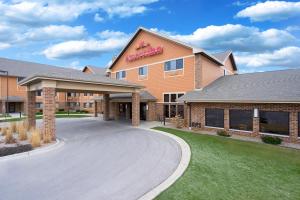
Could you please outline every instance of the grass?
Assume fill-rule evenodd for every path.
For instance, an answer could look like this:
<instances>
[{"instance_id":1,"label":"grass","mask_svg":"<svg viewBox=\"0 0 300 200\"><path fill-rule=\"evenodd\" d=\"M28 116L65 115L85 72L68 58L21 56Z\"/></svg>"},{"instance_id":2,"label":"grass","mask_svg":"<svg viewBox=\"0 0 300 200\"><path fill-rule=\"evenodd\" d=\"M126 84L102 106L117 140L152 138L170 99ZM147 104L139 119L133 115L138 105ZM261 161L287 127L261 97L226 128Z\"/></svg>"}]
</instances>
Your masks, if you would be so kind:
<instances>
[{"instance_id":1,"label":"grass","mask_svg":"<svg viewBox=\"0 0 300 200\"><path fill-rule=\"evenodd\" d=\"M240 141L225 137L204 135L167 128L157 127L153 129L164 131L173 134L182 138L190 145L192 153L191 161L184 175L178 181L156 198L160 200L167 200L171 199L186 200L202 199L207 200L218 199L222 200L241 199L245 200L262 199L267 200L296 199L300 199L300 151L266 144L262 144L251 142Z\"/></svg>"},{"instance_id":2,"label":"grass","mask_svg":"<svg viewBox=\"0 0 300 200\"><path fill-rule=\"evenodd\" d=\"M78 114L74 115L70 114L70 115L65 114L67 115L61 114L63 115L56 115L56 118L77 118L90 117L89 115L85 114ZM23 117L21 118L13 118L0 121L2 122L15 122L24 120L27 117ZM36 115L36 119L42 119L42 116L38 115L37 117Z\"/></svg>"}]
</instances>

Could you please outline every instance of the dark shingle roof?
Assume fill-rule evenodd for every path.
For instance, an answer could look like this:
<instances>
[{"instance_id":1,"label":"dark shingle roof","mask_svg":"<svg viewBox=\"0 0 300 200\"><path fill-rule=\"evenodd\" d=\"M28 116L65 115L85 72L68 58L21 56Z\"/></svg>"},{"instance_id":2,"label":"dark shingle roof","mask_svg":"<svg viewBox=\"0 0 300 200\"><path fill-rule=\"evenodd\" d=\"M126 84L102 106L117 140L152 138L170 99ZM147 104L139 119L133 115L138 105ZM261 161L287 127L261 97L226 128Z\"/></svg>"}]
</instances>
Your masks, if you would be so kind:
<instances>
[{"instance_id":1,"label":"dark shingle roof","mask_svg":"<svg viewBox=\"0 0 300 200\"><path fill-rule=\"evenodd\" d=\"M217 58L217 59L223 63L225 62L228 57L232 52L230 51L224 51L226 52L213 53L212 55Z\"/></svg>"},{"instance_id":2,"label":"dark shingle roof","mask_svg":"<svg viewBox=\"0 0 300 200\"><path fill-rule=\"evenodd\" d=\"M300 102L300 69L292 69L290 70L286 70L267 72L263 72L244 74L236 75L224 76L218 79L212 83L202 90L188 92L178 100L180 101L197 102L265 102L295 102Z\"/></svg>"},{"instance_id":3,"label":"dark shingle roof","mask_svg":"<svg viewBox=\"0 0 300 200\"><path fill-rule=\"evenodd\" d=\"M80 71L74 69L59 67L48 65L30 62L10 59L4 58L0 58L0 70L8 71L9 75L11 76L22 77L26 77L34 73L43 72L55 72L68 73L76 71Z\"/></svg>"}]
</instances>

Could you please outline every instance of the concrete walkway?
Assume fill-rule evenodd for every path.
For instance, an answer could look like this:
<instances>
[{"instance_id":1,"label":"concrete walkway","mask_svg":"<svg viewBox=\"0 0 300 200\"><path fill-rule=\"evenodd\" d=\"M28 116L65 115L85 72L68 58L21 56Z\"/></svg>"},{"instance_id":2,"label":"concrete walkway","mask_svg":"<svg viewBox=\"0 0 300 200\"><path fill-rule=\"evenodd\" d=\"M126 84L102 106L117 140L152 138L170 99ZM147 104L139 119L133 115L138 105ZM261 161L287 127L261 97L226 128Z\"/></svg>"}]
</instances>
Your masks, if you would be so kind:
<instances>
[{"instance_id":1,"label":"concrete walkway","mask_svg":"<svg viewBox=\"0 0 300 200\"><path fill-rule=\"evenodd\" d=\"M168 178L178 166L181 156L181 150L177 143L169 137L148 130L144 130L133 128L125 123L105 122L99 119L91 118L79 119L61 119L57 120L57 135L65 140L65 145L57 149L47 153L9 161L0 162L0 199L10 200L25 199L35 200L70 199L74 200L79 199L103 199L107 200L112 199L127 199L125 200L137 199Z\"/></svg>"}]
</instances>

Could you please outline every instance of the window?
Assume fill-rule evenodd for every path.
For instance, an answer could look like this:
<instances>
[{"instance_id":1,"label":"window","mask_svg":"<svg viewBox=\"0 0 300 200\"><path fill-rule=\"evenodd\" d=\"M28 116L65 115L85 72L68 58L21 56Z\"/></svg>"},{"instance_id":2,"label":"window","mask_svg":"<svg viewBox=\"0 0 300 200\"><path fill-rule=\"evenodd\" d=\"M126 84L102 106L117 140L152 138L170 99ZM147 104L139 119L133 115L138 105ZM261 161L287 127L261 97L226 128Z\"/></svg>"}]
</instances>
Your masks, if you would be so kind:
<instances>
[{"instance_id":1,"label":"window","mask_svg":"<svg viewBox=\"0 0 300 200\"><path fill-rule=\"evenodd\" d=\"M182 69L183 67L183 59L176 59L178 60L174 60L165 62L164 69L164 71L168 71Z\"/></svg>"},{"instance_id":2,"label":"window","mask_svg":"<svg viewBox=\"0 0 300 200\"><path fill-rule=\"evenodd\" d=\"M36 91L36 96L42 96L42 92L43 91L40 90Z\"/></svg>"},{"instance_id":3,"label":"window","mask_svg":"<svg viewBox=\"0 0 300 200\"><path fill-rule=\"evenodd\" d=\"M298 137L300 137L300 111L298 114Z\"/></svg>"},{"instance_id":4,"label":"window","mask_svg":"<svg viewBox=\"0 0 300 200\"><path fill-rule=\"evenodd\" d=\"M148 73L148 67L146 66L142 67L140 67L139 70L139 75L142 76L146 76Z\"/></svg>"},{"instance_id":5,"label":"window","mask_svg":"<svg viewBox=\"0 0 300 200\"><path fill-rule=\"evenodd\" d=\"M39 102L38 101L35 105L35 107L39 109L43 108L43 103Z\"/></svg>"},{"instance_id":6,"label":"window","mask_svg":"<svg viewBox=\"0 0 300 200\"><path fill-rule=\"evenodd\" d=\"M243 130L248 131L252 131L253 129L253 111L251 110L235 110L231 109L233 110L229 110L229 117L230 129Z\"/></svg>"},{"instance_id":7,"label":"window","mask_svg":"<svg viewBox=\"0 0 300 200\"><path fill-rule=\"evenodd\" d=\"M87 108L87 103L83 103L83 107L86 108Z\"/></svg>"},{"instance_id":8,"label":"window","mask_svg":"<svg viewBox=\"0 0 300 200\"><path fill-rule=\"evenodd\" d=\"M116 73L116 79L122 79L126 78L126 71L120 71Z\"/></svg>"},{"instance_id":9,"label":"window","mask_svg":"<svg viewBox=\"0 0 300 200\"><path fill-rule=\"evenodd\" d=\"M168 94L164 94L164 104L165 102L164 109L164 113L165 117L169 118L171 117L175 117L177 115L184 117L184 109L183 105L179 105L176 101L178 98L184 95L183 93L170 93Z\"/></svg>"},{"instance_id":10,"label":"window","mask_svg":"<svg viewBox=\"0 0 300 200\"><path fill-rule=\"evenodd\" d=\"M88 93L84 93L84 96L88 96Z\"/></svg>"},{"instance_id":11,"label":"window","mask_svg":"<svg viewBox=\"0 0 300 200\"><path fill-rule=\"evenodd\" d=\"M261 111L259 112L260 116L260 132L267 133L277 134L282 135L289 135L289 112L281 112L265 111Z\"/></svg>"},{"instance_id":12,"label":"window","mask_svg":"<svg viewBox=\"0 0 300 200\"><path fill-rule=\"evenodd\" d=\"M215 127L224 128L224 110L222 109L210 109L206 108L205 111L205 124L206 126Z\"/></svg>"}]
</instances>

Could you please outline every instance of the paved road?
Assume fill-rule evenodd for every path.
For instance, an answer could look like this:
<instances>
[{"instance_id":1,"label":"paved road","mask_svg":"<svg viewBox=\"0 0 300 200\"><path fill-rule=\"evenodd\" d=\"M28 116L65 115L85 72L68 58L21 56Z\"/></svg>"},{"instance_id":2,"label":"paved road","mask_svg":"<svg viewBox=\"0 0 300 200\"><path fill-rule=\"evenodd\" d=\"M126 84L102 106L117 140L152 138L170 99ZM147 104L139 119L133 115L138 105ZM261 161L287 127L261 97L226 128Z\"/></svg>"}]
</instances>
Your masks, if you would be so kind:
<instances>
[{"instance_id":1,"label":"paved road","mask_svg":"<svg viewBox=\"0 0 300 200\"><path fill-rule=\"evenodd\" d=\"M57 121L57 135L65 140L65 146L44 154L31 156L15 160L0 162L0 199L7 200L55 200L63 199L66 200L74 200L78 199L83 200L95 199L99 200L120 199L124 199L129 200L138 198L169 177L176 168L179 163L180 157L180 148L176 142L167 137L153 132L130 127L126 125L114 122L105 122L93 118L89 119L61 119Z\"/></svg>"}]
</instances>

